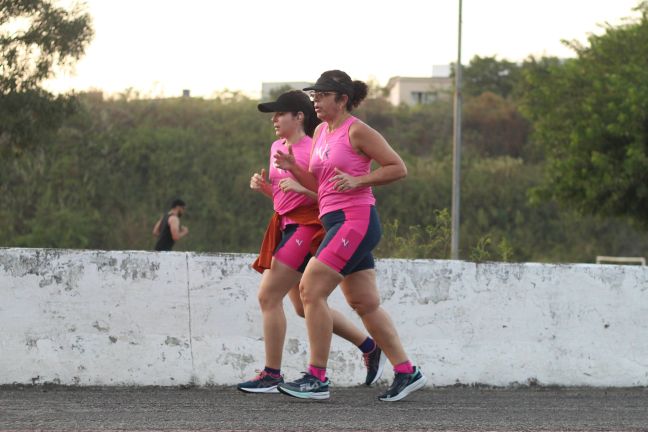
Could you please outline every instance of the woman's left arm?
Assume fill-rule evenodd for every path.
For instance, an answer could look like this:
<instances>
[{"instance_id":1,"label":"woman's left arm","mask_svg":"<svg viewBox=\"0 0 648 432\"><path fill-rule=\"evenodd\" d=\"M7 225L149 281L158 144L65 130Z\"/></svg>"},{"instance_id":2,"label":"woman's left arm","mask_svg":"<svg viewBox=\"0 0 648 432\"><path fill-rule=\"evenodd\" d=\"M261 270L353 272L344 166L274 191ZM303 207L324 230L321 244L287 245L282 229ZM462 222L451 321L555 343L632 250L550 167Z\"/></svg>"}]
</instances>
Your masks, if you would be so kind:
<instances>
[{"instance_id":1,"label":"woman's left arm","mask_svg":"<svg viewBox=\"0 0 648 432\"><path fill-rule=\"evenodd\" d=\"M294 192L305 195L317 202L318 196L317 198L317 193L308 189L303 186L297 181L291 178L284 178L279 182L279 186L283 192Z\"/></svg>"},{"instance_id":2,"label":"woman's left arm","mask_svg":"<svg viewBox=\"0 0 648 432\"><path fill-rule=\"evenodd\" d=\"M360 187L378 186L388 184L403 178L407 176L407 169L404 162L400 157L391 147L380 133L362 122L356 122L350 127L349 136L352 147L357 151L376 161L380 167L366 175L355 177L336 169L337 175L330 179L336 182L335 189L341 191L349 190Z\"/></svg>"}]
</instances>

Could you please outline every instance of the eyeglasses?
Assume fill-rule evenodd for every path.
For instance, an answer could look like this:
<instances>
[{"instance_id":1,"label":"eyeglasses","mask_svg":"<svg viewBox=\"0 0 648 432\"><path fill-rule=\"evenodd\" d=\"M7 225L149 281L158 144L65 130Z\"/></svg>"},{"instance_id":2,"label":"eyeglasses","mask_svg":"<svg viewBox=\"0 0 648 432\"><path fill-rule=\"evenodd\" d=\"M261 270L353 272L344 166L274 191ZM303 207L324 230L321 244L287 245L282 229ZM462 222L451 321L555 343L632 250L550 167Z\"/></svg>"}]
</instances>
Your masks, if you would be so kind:
<instances>
[{"instance_id":1,"label":"eyeglasses","mask_svg":"<svg viewBox=\"0 0 648 432\"><path fill-rule=\"evenodd\" d=\"M321 99L330 95L336 94L336 92L327 92L315 91L311 91L310 93L309 91L309 96L312 101L316 101Z\"/></svg>"}]
</instances>

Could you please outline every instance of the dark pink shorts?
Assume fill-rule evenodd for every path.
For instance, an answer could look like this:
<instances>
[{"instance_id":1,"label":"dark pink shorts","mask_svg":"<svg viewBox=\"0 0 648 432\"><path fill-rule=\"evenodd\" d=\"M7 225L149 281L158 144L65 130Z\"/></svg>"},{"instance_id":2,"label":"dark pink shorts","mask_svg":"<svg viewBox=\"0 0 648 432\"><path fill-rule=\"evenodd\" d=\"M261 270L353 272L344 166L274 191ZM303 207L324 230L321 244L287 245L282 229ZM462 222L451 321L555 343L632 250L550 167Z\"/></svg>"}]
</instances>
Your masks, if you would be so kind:
<instances>
[{"instance_id":1,"label":"dark pink shorts","mask_svg":"<svg viewBox=\"0 0 648 432\"><path fill-rule=\"evenodd\" d=\"M310 249L313 236L322 228L318 225L310 225L288 224L282 232L282 237L281 241L273 253L275 259L295 270L302 273L311 257Z\"/></svg>"},{"instance_id":2,"label":"dark pink shorts","mask_svg":"<svg viewBox=\"0 0 648 432\"><path fill-rule=\"evenodd\" d=\"M327 233L315 256L322 262L345 276L358 271L370 269L375 267L372 251L378 244L381 236L381 230L379 218L374 206L362 206L338 210L323 215L320 219Z\"/></svg>"}]
</instances>

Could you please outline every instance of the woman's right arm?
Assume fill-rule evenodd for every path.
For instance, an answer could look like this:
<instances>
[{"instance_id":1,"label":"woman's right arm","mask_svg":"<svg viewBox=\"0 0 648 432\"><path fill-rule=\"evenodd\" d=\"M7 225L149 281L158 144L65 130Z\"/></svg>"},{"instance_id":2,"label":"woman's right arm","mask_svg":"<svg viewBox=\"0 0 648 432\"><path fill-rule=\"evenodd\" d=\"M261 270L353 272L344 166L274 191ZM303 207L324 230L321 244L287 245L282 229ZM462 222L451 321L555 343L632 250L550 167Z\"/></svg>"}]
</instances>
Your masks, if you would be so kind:
<instances>
[{"instance_id":1,"label":"woman's right arm","mask_svg":"<svg viewBox=\"0 0 648 432\"><path fill-rule=\"evenodd\" d=\"M260 174L258 173L254 173L250 181L250 187L251 189L261 193L272 199L272 186L265 181L266 176L265 175L265 169L262 169Z\"/></svg>"}]
</instances>

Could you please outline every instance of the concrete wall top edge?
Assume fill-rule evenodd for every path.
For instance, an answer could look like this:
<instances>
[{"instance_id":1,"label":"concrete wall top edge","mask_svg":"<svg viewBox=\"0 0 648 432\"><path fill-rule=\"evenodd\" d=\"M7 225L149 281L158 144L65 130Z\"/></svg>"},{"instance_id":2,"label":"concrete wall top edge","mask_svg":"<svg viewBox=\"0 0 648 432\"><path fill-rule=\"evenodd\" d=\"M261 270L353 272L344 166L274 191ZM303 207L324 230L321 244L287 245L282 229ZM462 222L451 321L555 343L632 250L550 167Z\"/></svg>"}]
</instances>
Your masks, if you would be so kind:
<instances>
[{"instance_id":1,"label":"concrete wall top edge","mask_svg":"<svg viewBox=\"0 0 648 432\"><path fill-rule=\"evenodd\" d=\"M638 269L637 272L648 272L648 266L609 264L579 263L554 263L532 262L507 262L493 261L477 262L465 260L433 259L387 258L378 258L376 262L413 263L436 263L448 265L466 265L480 267L498 266L499 267L519 268L520 266L541 267L558 267L565 268L570 267L583 268L609 268L610 270L619 269ZM5 252L32 253L36 252L65 254L63 253L82 254L88 253L95 254L109 254L113 253L120 254L161 254L171 256L188 255L192 257L253 257L257 254L253 253L227 252L204 252L182 251L159 252L143 250L112 250L90 249L72 249L5 247L0 247L0 252Z\"/></svg>"}]
</instances>

